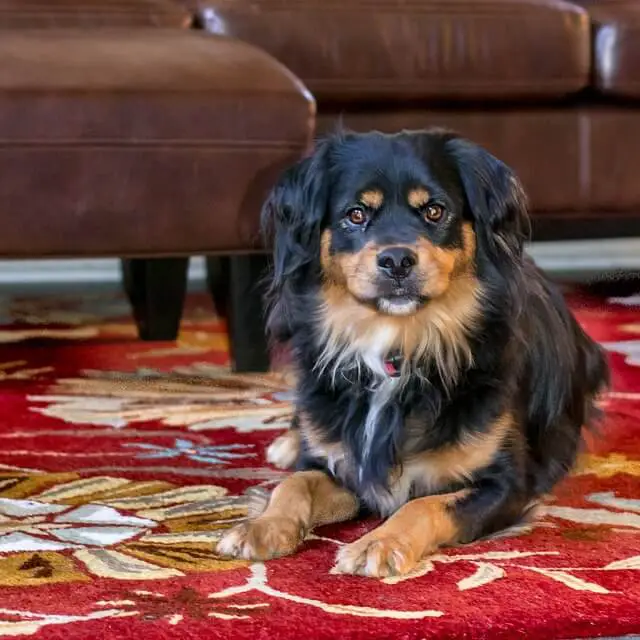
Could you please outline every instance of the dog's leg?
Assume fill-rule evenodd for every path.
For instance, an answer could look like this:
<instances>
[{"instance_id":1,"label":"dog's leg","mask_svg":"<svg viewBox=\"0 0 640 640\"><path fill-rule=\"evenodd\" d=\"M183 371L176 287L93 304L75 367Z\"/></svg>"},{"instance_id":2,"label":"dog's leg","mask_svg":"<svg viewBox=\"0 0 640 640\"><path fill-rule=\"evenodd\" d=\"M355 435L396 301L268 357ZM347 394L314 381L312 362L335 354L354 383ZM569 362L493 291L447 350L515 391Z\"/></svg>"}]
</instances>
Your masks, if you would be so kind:
<instances>
[{"instance_id":1,"label":"dog's leg","mask_svg":"<svg viewBox=\"0 0 640 640\"><path fill-rule=\"evenodd\" d=\"M532 506L531 498L523 488L519 476L508 455L504 455L501 463L493 464L474 475L474 489L451 493L417 498L405 504L382 525L360 539L342 548L337 557L336 570L342 573L379 577L405 574L414 570L422 559L436 551L440 546L470 542L488 534L508 527L520 521Z\"/></svg>"},{"instance_id":2,"label":"dog's leg","mask_svg":"<svg viewBox=\"0 0 640 640\"><path fill-rule=\"evenodd\" d=\"M249 559L264 560L293 553L303 541L307 533L316 526L352 519L357 513L359 507L357 498L351 493L335 484L326 474L320 471L306 471L295 473L283 481L273 492L265 511L257 517L233 528L222 537L217 546L217 552L222 555Z\"/></svg>"},{"instance_id":3,"label":"dog's leg","mask_svg":"<svg viewBox=\"0 0 640 640\"><path fill-rule=\"evenodd\" d=\"M422 558L433 552L441 545L455 542L458 538L459 529L452 507L456 501L464 496L466 492L459 492L414 499L404 505L383 524L358 540L343 547L337 555L336 570L341 573L380 577L406 574L413 570Z\"/></svg>"}]
</instances>

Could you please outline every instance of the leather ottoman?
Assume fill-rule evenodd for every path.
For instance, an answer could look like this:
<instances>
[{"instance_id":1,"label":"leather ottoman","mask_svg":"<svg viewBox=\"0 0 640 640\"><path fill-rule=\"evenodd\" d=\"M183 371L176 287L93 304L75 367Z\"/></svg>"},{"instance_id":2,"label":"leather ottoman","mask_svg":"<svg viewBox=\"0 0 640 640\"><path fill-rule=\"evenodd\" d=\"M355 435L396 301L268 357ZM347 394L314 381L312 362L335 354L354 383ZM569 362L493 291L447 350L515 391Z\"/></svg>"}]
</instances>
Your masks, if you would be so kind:
<instances>
[{"instance_id":1,"label":"leather ottoman","mask_svg":"<svg viewBox=\"0 0 640 640\"><path fill-rule=\"evenodd\" d=\"M192 30L151 28L147 29L42 30L4 31L0 40L0 208L0 254L3 258L125 256L126 285L144 338L172 339L177 333L189 255L247 251L256 246L257 219L266 191L283 169L308 149L314 126L314 100L294 75L267 54L245 43Z\"/></svg>"}]
</instances>

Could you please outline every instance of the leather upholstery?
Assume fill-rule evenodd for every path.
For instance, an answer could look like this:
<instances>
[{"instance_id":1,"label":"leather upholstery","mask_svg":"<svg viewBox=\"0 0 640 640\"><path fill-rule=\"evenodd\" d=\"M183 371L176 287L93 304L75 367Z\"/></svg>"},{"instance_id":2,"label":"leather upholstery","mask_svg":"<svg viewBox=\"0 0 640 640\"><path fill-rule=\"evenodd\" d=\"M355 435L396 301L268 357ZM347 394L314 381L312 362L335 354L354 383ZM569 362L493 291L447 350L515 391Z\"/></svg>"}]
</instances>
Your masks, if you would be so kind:
<instances>
[{"instance_id":1,"label":"leather upholstery","mask_svg":"<svg viewBox=\"0 0 640 640\"><path fill-rule=\"evenodd\" d=\"M244 43L187 30L170 29L104 30L63 32L56 30L4 32L0 42L0 173L3 231L0 237L0 256L154 255L244 250L254 243L261 202L275 177L307 149L313 129L314 101L304 87L291 73L265 53Z\"/></svg>"},{"instance_id":2,"label":"leather upholstery","mask_svg":"<svg viewBox=\"0 0 640 640\"><path fill-rule=\"evenodd\" d=\"M589 140L590 174L584 178L589 181L592 201L603 211L631 211L640 223L640 109L608 108L597 113L591 118Z\"/></svg>"},{"instance_id":3,"label":"leather upholstery","mask_svg":"<svg viewBox=\"0 0 640 640\"><path fill-rule=\"evenodd\" d=\"M597 88L604 93L636 98L640 96L640 3L635 0L600 0L585 3L593 23L594 41L594 77Z\"/></svg>"},{"instance_id":4,"label":"leather upholstery","mask_svg":"<svg viewBox=\"0 0 640 640\"><path fill-rule=\"evenodd\" d=\"M192 0L200 6L201 23L212 32L230 34L261 46L285 63L302 78L320 101L319 132L333 128L339 118L348 128L394 130L440 125L452 128L486 146L516 169L528 190L532 211L541 218L596 219L600 215L636 214L640 209L637 151L640 140L640 110L589 103L594 85L602 91L634 97L640 88L635 79L640 77L640 34L634 38L640 4L632 0L585 0L581 3L538 0L284 0ZM592 20L596 49L592 52Z\"/></svg>"},{"instance_id":5,"label":"leather upholstery","mask_svg":"<svg viewBox=\"0 0 640 640\"><path fill-rule=\"evenodd\" d=\"M603 108L546 109L452 110L430 110L359 112L340 115L344 126L359 131L374 129L391 132L403 129L417 129L433 126L443 126L457 131L483 145L514 168L525 186L532 211L541 217L559 214L577 217L594 213L606 216L619 212L631 212L636 215L640 234L640 183L638 179L640 139L640 111ZM319 116L317 128L322 133L332 133L339 114L326 112Z\"/></svg>"},{"instance_id":6,"label":"leather upholstery","mask_svg":"<svg viewBox=\"0 0 640 640\"><path fill-rule=\"evenodd\" d=\"M420 129L433 126L450 128L484 146L514 168L523 182L533 208L543 212L580 210L589 205L588 185L581 184L581 164L588 149L581 148L581 113L574 111L548 108L543 110L521 109L512 111L504 109L485 111L445 110L384 111L343 114L343 123L346 127L362 131L373 129L392 132L404 129ZM318 130L332 132L337 114L325 113L319 115Z\"/></svg>"},{"instance_id":7,"label":"leather upholstery","mask_svg":"<svg viewBox=\"0 0 640 640\"><path fill-rule=\"evenodd\" d=\"M348 127L390 130L438 125L451 127L483 144L515 168L527 188L535 217L566 237L570 226L579 237L586 221L593 236L610 220L633 221L624 228L640 232L640 159L640 108L611 99L609 93L632 99L640 94L639 20L635 0L584 0L580 3L551 0L55 0L0 0L0 172L1 225L0 256L154 255L244 251L256 247L258 214L264 195L282 169L307 150L314 127L315 100L293 74L302 78L320 101L319 131L328 130L341 115ZM200 20L217 37L187 30L189 11L198 11ZM591 67L590 25L586 11L593 23L594 59ZM594 87L602 93L594 102Z\"/></svg>"},{"instance_id":8,"label":"leather upholstery","mask_svg":"<svg viewBox=\"0 0 640 640\"><path fill-rule=\"evenodd\" d=\"M146 26L185 27L191 23L192 16L186 9L172 0L0 0L0 29L31 28L58 28L75 27L82 28L99 27Z\"/></svg>"},{"instance_id":9,"label":"leather upholstery","mask_svg":"<svg viewBox=\"0 0 640 640\"><path fill-rule=\"evenodd\" d=\"M570 3L551 0L236 0L200 0L200 22L211 32L236 37L261 47L285 64L304 81L320 103L339 102L429 100L446 101L558 98L577 91L588 85L590 64L590 26L585 10Z\"/></svg>"}]
</instances>

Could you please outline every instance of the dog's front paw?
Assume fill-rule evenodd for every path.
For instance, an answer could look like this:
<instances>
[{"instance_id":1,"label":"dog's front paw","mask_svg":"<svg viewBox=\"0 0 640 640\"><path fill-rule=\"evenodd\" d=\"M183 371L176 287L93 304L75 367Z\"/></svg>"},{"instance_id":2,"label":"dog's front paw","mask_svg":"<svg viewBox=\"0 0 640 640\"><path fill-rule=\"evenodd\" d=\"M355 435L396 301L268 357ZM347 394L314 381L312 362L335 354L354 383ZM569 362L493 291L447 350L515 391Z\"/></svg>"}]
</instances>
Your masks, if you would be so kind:
<instances>
[{"instance_id":1,"label":"dog's front paw","mask_svg":"<svg viewBox=\"0 0 640 640\"><path fill-rule=\"evenodd\" d=\"M229 530L218 543L216 550L219 555L223 556L253 560L266 560L277 557L292 554L302 542L305 534L299 523L289 518L262 516L236 526Z\"/></svg>"},{"instance_id":2,"label":"dog's front paw","mask_svg":"<svg viewBox=\"0 0 640 640\"><path fill-rule=\"evenodd\" d=\"M371 535L367 535L362 538L341 548L337 555L335 569L338 573L380 578L407 574L415 569L420 559L414 552L410 544L394 536L375 537Z\"/></svg>"},{"instance_id":3,"label":"dog's front paw","mask_svg":"<svg viewBox=\"0 0 640 640\"><path fill-rule=\"evenodd\" d=\"M279 436L271 443L267 449L266 456L268 462L281 469L288 469L293 467L300 453L300 432L292 429Z\"/></svg>"}]
</instances>

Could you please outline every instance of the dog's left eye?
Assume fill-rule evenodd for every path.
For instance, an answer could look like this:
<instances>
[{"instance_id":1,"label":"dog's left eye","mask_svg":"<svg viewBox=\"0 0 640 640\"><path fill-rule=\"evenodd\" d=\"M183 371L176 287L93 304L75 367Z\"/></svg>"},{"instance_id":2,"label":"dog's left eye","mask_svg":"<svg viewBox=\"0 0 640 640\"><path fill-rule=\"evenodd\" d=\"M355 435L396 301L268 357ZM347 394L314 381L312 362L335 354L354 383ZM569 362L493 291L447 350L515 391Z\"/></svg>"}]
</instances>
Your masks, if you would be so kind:
<instances>
[{"instance_id":1,"label":"dog's left eye","mask_svg":"<svg viewBox=\"0 0 640 640\"><path fill-rule=\"evenodd\" d=\"M430 204L425 206L422 212L423 216L427 221L432 222L437 222L441 220L444 216L445 210L443 206L438 204Z\"/></svg>"},{"instance_id":2,"label":"dog's left eye","mask_svg":"<svg viewBox=\"0 0 640 640\"><path fill-rule=\"evenodd\" d=\"M354 225L360 225L364 224L367 220L367 215L363 208L359 207L354 207L349 209L346 215L349 222Z\"/></svg>"}]
</instances>

